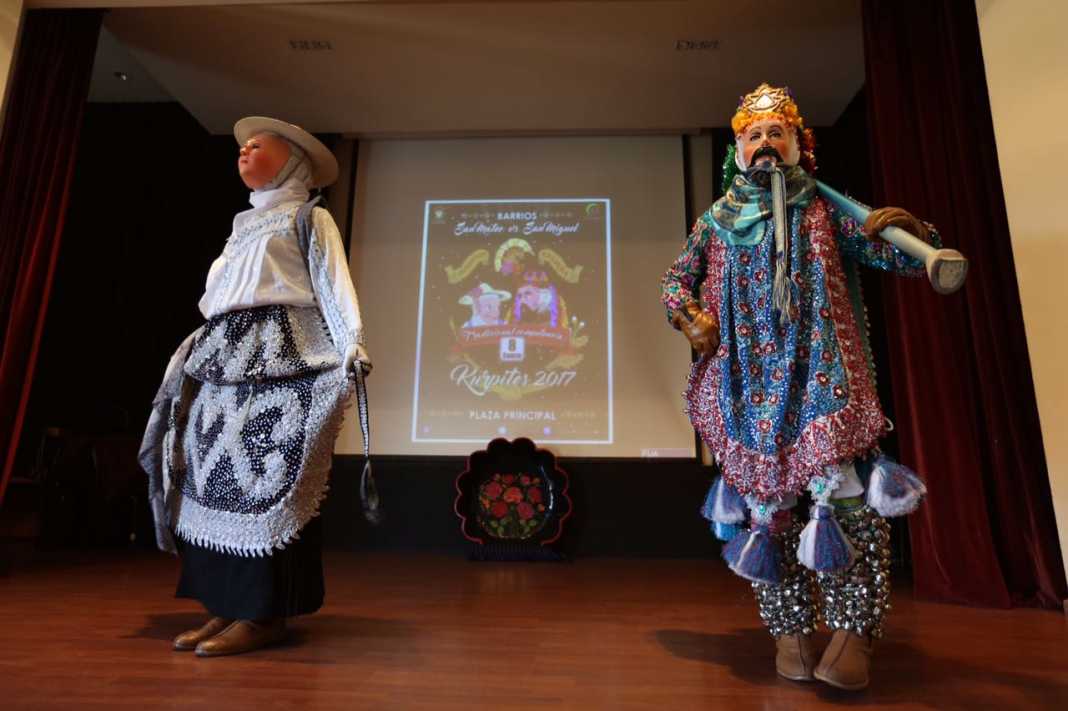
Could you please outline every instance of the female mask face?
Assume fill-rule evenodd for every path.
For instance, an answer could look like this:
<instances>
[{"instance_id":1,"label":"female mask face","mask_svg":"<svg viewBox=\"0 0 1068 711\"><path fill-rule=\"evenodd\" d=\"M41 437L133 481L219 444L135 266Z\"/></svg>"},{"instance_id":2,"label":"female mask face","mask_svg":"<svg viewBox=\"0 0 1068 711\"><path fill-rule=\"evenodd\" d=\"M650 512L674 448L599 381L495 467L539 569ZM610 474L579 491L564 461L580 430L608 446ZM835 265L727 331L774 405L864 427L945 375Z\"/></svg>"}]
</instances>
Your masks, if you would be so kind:
<instances>
[{"instance_id":1,"label":"female mask face","mask_svg":"<svg viewBox=\"0 0 1068 711\"><path fill-rule=\"evenodd\" d=\"M494 294L487 294L479 297L476 304L477 314L483 319L488 322L495 322L500 320L500 298Z\"/></svg>"},{"instance_id":2,"label":"female mask face","mask_svg":"<svg viewBox=\"0 0 1068 711\"><path fill-rule=\"evenodd\" d=\"M782 165L796 165L799 159L799 150L796 131L779 118L770 118L754 122L736 137L737 147L743 165L746 170L754 164L754 155L772 150L776 153L775 163ZM762 155L756 160L763 160Z\"/></svg>"},{"instance_id":3,"label":"female mask face","mask_svg":"<svg viewBox=\"0 0 1068 711\"><path fill-rule=\"evenodd\" d=\"M285 165L290 155L290 150L285 141L271 134L265 133L250 138L240 149L238 163L238 169L242 180L249 189L257 190L270 183Z\"/></svg>"}]
</instances>

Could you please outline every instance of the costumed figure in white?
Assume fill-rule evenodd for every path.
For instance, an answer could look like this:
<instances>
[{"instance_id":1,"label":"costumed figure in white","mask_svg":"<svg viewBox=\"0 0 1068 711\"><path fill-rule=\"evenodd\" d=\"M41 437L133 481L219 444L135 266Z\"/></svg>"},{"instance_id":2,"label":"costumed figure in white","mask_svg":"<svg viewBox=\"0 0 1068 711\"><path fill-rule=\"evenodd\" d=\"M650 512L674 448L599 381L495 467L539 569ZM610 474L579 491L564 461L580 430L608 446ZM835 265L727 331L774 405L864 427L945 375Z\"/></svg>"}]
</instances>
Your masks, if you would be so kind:
<instances>
[{"instance_id":1,"label":"costumed figure in white","mask_svg":"<svg viewBox=\"0 0 1068 711\"><path fill-rule=\"evenodd\" d=\"M140 461L147 474L159 548L181 554L182 569L177 596L199 599L213 617L202 627L176 637L173 648L210 656L247 652L282 639L286 618L316 611L323 602L320 504L326 494L333 450L345 409L371 369L356 295L338 230L329 213L309 199L311 190L334 182L339 168L330 150L303 129L275 119L248 117L235 124L240 178L251 190L252 209L237 214L221 256L211 266L200 308L206 322L185 340L169 361L142 443Z\"/></svg>"},{"instance_id":2,"label":"costumed figure in white","mask_svg":"<svg viewBox=\"0 0 1068 711\"><path fill-rule=\"evenodd\" d=\"M463 323L463 328L468 328L503 325L506 321L501 317L502 311L501 306L503 302L511 298L510 292L495 289L486 283L481 283L466 293L458 300L459 304L471 307L471 317Z\"/></svg>"}]
</instances>

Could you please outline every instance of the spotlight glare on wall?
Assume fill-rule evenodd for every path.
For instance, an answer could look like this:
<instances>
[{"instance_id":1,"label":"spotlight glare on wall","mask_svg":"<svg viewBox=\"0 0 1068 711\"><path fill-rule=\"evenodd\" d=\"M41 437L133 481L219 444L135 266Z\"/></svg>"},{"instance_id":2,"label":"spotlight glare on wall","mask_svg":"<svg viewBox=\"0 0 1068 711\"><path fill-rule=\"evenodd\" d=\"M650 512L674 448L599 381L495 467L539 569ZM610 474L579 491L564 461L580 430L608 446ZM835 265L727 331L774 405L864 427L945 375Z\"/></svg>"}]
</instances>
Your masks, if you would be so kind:
<instances>
[{"instance_id":1,"label":"spotlight glare on wall","mask_svg":"<svg viewBox=\"0 0 1068 711\"><path fill-rule=\"evenodd\" d=\"M128 81L128 76L125 72L119 71L115 71L113 76L121 81Z\"/></svg>"}]
</instances>

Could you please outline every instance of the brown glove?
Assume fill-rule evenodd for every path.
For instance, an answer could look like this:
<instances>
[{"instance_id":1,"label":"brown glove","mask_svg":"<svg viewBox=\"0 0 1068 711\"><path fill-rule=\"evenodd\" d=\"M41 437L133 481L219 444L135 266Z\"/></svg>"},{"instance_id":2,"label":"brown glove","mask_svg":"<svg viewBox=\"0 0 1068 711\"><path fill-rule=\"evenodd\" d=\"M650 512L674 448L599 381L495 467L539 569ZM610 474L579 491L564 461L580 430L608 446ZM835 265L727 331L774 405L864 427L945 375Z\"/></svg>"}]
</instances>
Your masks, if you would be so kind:
<instances>
[{"instance_id":1,"label":"brown glove","mask_svg":"<svg viewBox=\"0 0 1068 711\"><path fill-rule=\"evenodd\" d=\"M865 234L870 238L877 236L884 229L889 226L899 227L912 234L925 242L929 242L929 232L927 226L906 210L895 207L884 207L872 211L868 216L862 228Z\"/></svg>"},{"instance_id":2,"label":"brown glove","mask_svg":"<svg viewBox=\"0 0 1068 711\"><path fill-rule=\"evenodd\" d=\"M720 339L720 332L718 320L711 314L705 311L695 302L688 302L673 315L672 322L686 337L695 351L702 355L713 355L719 347Z\"/></svg>"}]
</instances>

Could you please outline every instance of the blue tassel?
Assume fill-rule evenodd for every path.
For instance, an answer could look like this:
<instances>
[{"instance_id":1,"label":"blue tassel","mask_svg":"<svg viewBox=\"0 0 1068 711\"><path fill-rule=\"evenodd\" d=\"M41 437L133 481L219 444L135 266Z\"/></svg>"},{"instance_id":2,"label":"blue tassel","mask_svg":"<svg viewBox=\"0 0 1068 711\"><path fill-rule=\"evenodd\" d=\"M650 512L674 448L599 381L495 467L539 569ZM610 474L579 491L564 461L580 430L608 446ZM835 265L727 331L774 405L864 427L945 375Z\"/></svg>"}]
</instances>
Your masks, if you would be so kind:
<instances>
[{"instance_id":1,"label":"blue tassel","mask_svg":"<svg viewBox=\"0 0 1068 711\"><path fill-rule=\"evenodd\" d=\"M778 543L772 538L768 525L754 525L748 532L742 531L723 547L722 554L731 570L740 576L754 582L775 585L782 583L782 552Z\"/></svg>"},{"instance_id":2,"label":"blue tassel","mask_svg":"<svg viewBox=\"0 0 1068 711\"><path fill-rule=\"evenodd\" d=\"M927 492L926 487L923 482L913 471L881 454L874 463L867 490L867 504L883 517L892 517L910 514L916 510Z\"/></svg>"},{"instance_id":3,"label":"blue tassel","mask_svg":"<svg viewBox=\"0 0 1068 711\"><path fill-rule=\"evenodd\" d=\"M745 499L720 476L715 479L708 493L700 512L707 520L724 524L739 524L745 522L747 509Z\"/></svg>"},{"instance_id":4,"label":"blue tassel","mask_svg":"<svg viewBox=\"0 0 1068 711\"><path fill-rule=\"evenodd\" d=\"M718 540L726 542L733 540L741 531L740 526L733 524L726 524L718 522L713 522L711 527L714 534Z\"/></svg>"},{"instance_id":5,"label":"blue tassel","mask_svg":"<svg viewBox=\"0 0 1068 711\"><path fill-rule=\"evenodd\" d=\"M826 504L817 504L810 510L810 520L801 533L797 553L799 563L816 572L827 573L845 570L851 566L856 559L857 552L845 534L834 515L833 507Z\"/></svg>"}]
</instances>

